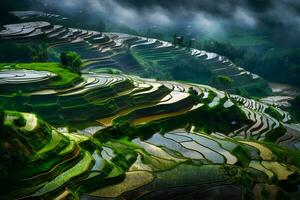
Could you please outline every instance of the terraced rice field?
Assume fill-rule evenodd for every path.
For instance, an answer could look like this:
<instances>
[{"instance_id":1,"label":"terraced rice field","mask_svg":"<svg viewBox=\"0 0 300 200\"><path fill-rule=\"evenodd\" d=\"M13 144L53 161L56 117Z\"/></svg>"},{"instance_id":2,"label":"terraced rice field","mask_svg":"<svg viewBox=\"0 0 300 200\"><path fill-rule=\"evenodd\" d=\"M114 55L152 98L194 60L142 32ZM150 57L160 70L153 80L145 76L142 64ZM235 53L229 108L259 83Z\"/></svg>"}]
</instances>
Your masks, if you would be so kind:
<instances>
[{"instance_id":1,"label":"terraced rice field","mask_svg":"<svg viewBox=\"0 0 300 200\"><path fill-rule=\"evenodd\" d=\"M63 134L52 128L51 133L44 132L50 128L37 132L41 122L35 115L25 113L21 115L25 119L24 130L30 134L50 134L51 136L42 148L37 149L36 153L39 155L34 162L38 162L51 152L55 152L64 162L49 165L46 173L43 167L43 174L38 172L30 179L39 183L37 187L22 189L15 193L16 197L20 195L27 198L40 197L52 198L67 195L82 194L82 191L92 191L86 195L91 197L112 198L119 197L130 198L139 194L140 190L154 191L150 193L143 193L143 198L149 198L160 194L168 188L173 188L172 194L183 193L178 187L185 187L184 191L201 191L205 188L223 187L234 183L233 177L240 179L239 172L240 152L236 150L246 145L257 150L260 156L260 160L254 157L244 166L257 170L265 175L270 181L274 176L280 181L289 180L290 176L298 173L298 168L293 165L288 165L283 161L279 161L270 148L260 143L244 140L236 140L224 135L214 134L209 135L197 131L195 125L189 129L176 129L172 131L157 133L146 139L134 138L132 140L124 139L108 141L90 153L76 145L89 141L88 137L69 133L65 130ZM10 113L7 118L12 125L19 116L14 113ZM126 166L127 172L118 167L121 158ZM199 170L196 174L186 174L191 168L196 168L191 171ZM201 166L189 165L190 161L202 163ZM74 192L70 193L63 190L67 185ZM104 185L90 187L90 182L94 185L98 181ZM227 174L231 171L236 171L234 176ZM213 179L207 177L211 173L215 174ZM51 174L56 175L46 181ZM172 182L174 175L178 178ZM226 171L222 166L227 164ZM133 158L130 164L126 162ZM127 155L121 152L127 151ZM113 179L115 184L109 181ZM166 196L171 194L167 191ZM196 181L198 185L193 185ZM130 158L129 155L135 156Z\"/></svg>"},{"instance_id":2,"label":"terraced rice field","mask_svg":"<svg viewBox=\"0 0 300 200\"><path fill-rule=\"evenodd\" d=\"M6 25L0 33L0 38L22 42L21 43L41 40L46 41L50 49L57 53L69 51L75 51L83 58L84 62L83 70L88 71L96 71L102 68L115 68L127 73L133 73L144 74L144 65L148 65L158 63L154 67L160 69L169 69L175 59L187 59L194 58L199 62L199 66L205 65L207 69L213 74L212 78L219 75L225 75L231 77L235 82L239 86L257 83L262 80L259 76L255 75L232 63L228 58L206 51L195 49L189 49L173 45L172 43L155 39L120 33L101 33L97 31L69 28L39 20L47 19L53 23L64 21L66 19L56 15L32 11L26 12L18 12L11 13L26 21L36 19L39 21L28 22L17 24Z\"/></svg>"},{"instance_id":3,"label":"terraced rice field","mask_svg":"<svg viewBox=\"0 0 300 200\"><path fill-rule=\"evenodd\" d=\"M15 197L37 198L41 197L49 199L62 196L87 195L91 197L111 198L120 197L130 199L135 196L139 196L141 191L153 191L149 193L143 193L142 198L152 198L163 194L169 197L176 194L187 195L184 191L191 191L203 193L205 188L215 194L215 188L222 188L225 193L227 187L233 187L236 179L240 180L246 178L241 176L239 171L246 167L264 175L269 180L289 181L291 176L297 176L299 171L295 164L288 164L276 155L273 150L263 144L246 140L258 138L263 141L269 132L275 131L281 126L287 126L283 116L281 120L272 117L265 113L267 105L253 100L243 98L243 103L237 103L237 96L230 96L211 87L185 83L167 82L144 79L135 76L88 73L83 75L83 80L74 85L62 89L40 90L30 92L31 100L37 107L40 103L39 114L50 117L48 109L53 110L52 105L60 106L56 113L52 113L52 119L57 118L58 114L73 122L88 121L100 122L99 126L94 125L79 133L69 133L67 129L60 129L63 133L53 128L41 129L40 121L35 115L27 114L21 114L25 121L23 130L30 134L27 135L42 134L47 130L49 136L45 137L37 136L35 140L25 139L34 143L44 138L34 153L24 145L15 147L24 149L20 152L38 163L55 153L58 159L48 159L49 164L43 165L34 172L21 172L28 175L16 175L22 184L29 179L36 183L36 188L27 184L18 186L18 192L12 187L9 194ZM209 119L205 112L211 112L209 116L214 116L218 109L226 110L236 109L241 110L248 122L242 121L239 117L232 119L238 126L228 133L223 133L216 129L211 134L198 130L200 121L189 117L195 114L200 116L204 114L204 120ZM118 127L124 119L128 120L131 127L141 128L146 127L150 128L143 131L134 133L127 140L122 134L114 136L113 140L103 138L101 143L95 143L91 151L77 145L91 143L113 127ZM192 98L187 90L191 87L200 92ZM276 140L281 143L292 133L288 132ZM200 171L196 174L186 174L191 167ZM17 117L11 116L6 118L12 125ZM258 156L253 156L249 149L253 149L258 152ZM47 107L43 107L44 103L39 100L47 98ZM179 178L172 182L172 176L168 173L174 174ZM235 188L236 194L243 195L242 190ZM206 178L210 173L214 174L212 179ZM101 121L110 118L109 124ZM232 127L232 121L228 121L227 126ZM138 137L142 133L149 137ZM227 195L233 195L229 190ZM172 127L166 129L166 125ZM234 138L244 138L239 140Z\"/></svg>"},{"instance_id":4,"label":"terraced rice field","mask_svg":"<svg viewBox=\"0 0 300 200\"><path fill-rule=\"evenodd\" d=\"M100 196L106 198L112 198L120 196L123 193L127 191L134 190L138 188L151 182L154 178L152 174L146 171L131 171L133 172L128 172L126 173L126 177L124 181L116 185L110 186L105 187L99 190L90 193L91 196L99 197Z\"/></svg>"},{"instance_id":5,"label":"terraced rice field","mask_svg":"<svg viewBox=\"0 0 300 200\"><path fill-rule=\"evenodd\" d=\"M44 71L24 70L3 70L1 71L0 72L0 85L19 84L26 84L30 83L41 82L46 81L56 76L56 75L50 72Z\"/></svg>"},{"instance_id":6,"label":"terraced rice field","mask_svg":"<svg viewBox=\"0 0 300 200\"><path fill-rule=\"evenodd\" d=\"M238 108L243 112L250 123L243 126L238 127L229 134L230 137L245 138L252 138L261 140L265 140L270 134L286 124L290 118L289 114L278 108L274 107L281 115L281 119L275 118L269 115L266 111L269 106L260 102L235 95L228 95L214 88L205 85L170 82L156 82L152 80L143 79L135 76L90 73L88 74L83 74L81 81L74 85L63 88L38 90L29 92L31 96L30 101L35 102L33 109L39 114L46 118L54 121L59 113L66 121L89 120L96 120L101 123L100 126L111 126L120 119L125 117L134 125L146 124L150 122L173 118L177 116L184 115L207 108L216 109L220 107L224 109ZM19 83L19 76L14 74L22 73L22 80L27 80L29 85L36 83L31 81L35 78L39 79L44 76L48 77L50 73L42 71L32 70L6 70L5 79L10 78L12 82ZM200 102L195 102L189 92L189 88L193 88L196 92ZM53 108L59 112L52 115L44 111ZM72 115L77 111L81 110L80 115ZM297 130L288 132L291 134L296 134ZM47 105L41 100L47 98ZM8 87L5 83L2 88Z\"/></svg>"},{"instance_id":7,"label":"terraced rice field","mask_svg":"<svg viewBox=\"0 0 300 200\"><path fill-rule=\"evenodd\" d=\"M0 199L129 199L196 199L203 197L210 199L253 199L260 196L280 199L296 199L299 195L299 169L300 125L292 123L290 115L275 105L271 106L264 102L226 93L208 85L170 81L161 81L130 75L91 72L92 70L107 66L130 71L140 71L142 66L125 52L131 51L146 62L155 59L167 67L173 59L172 55L193 56L209 65L215 74L226 74L238 81L255 81L260 78L236 66L228 59L219 55L195 49L188 50L163 41L118 33L105 33L69 28L44 22L30 22L16 25L9 25L0 33L0 37L25 42L47 38L51 48L58 51L77 50L85 60L84 68L87 72L76 76L61 66L52 64L50 68L56 72L45 70L47 64L13 65L8 63L0 73L0 101L7 110L17 110L23 112L4 111L3 122L0 126L0 150L15 158L11 164L7 161L7 171L9 175L1 185ZM23 18L49 17L57 21L61 17L37 12L15 12ZM274 116L268 111L273 108L279 115ZM16 92L22 87L22 92Z\"/></svg>"}]
</instances>

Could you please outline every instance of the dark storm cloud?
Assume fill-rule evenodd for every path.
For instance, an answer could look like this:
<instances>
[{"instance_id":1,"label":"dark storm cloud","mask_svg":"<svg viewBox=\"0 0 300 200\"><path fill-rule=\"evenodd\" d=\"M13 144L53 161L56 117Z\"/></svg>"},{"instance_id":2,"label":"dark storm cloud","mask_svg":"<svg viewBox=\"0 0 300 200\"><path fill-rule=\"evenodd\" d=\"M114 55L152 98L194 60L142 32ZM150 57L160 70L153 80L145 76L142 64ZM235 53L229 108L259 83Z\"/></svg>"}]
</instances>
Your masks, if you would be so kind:
<instances>
[{"instance_id":1,"label":"dark storm cloud","mask_svg":"<svg viewBox=\"0 0 300 200\"><path fill-rule=\"evenodd\" d=\"M216 0L184 0L186 1L178 0L167 1L157 0L148 1L132 0L115 0L118 4L137 9L147 10L149 6L152 7L158 6L164 8L173 13L180 15L177 11L183 10L186 13L193 15L200 13L203 15L212 17L223 22L227 20L234 24L248 25L252 26L253 24L265 26L284 25L295 25L295 28L299 28L300 4L300 0L243 0L245 1L237 0L228 0L224 1Z\"/></svg>"},{"instance_id":2,"label":"dark storm cloud","mask_svg":"<svg viewBox=\"0 0 300 200\"><path fill-rule=\"evenodd\" d=\"M97 17L101 17L107 20L123 24L132 28L144 28L156 26L159 27L173 27L185 25L190 25L193 29L213 34L217 32L226 32L225 29L229 27L238 27L248 29L261 29L276 34L279 29L282 32L287 31L290 33L300 33L300 0L59 0L30 0L32 9L54 9L63 12L67 12L76 15L77 13L84 12L90 16L89 20Z\"/></svg>"}]
</instances>

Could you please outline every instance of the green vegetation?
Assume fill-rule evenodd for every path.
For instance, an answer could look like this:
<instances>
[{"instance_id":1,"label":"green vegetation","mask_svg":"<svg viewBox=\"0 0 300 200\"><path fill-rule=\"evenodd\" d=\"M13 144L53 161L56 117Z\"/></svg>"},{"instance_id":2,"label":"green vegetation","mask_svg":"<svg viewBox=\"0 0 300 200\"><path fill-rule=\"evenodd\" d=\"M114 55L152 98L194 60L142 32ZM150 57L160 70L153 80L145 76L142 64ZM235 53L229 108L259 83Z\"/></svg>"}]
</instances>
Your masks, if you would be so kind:
<instances>
[{"instance_id":1,"label":"green vegetation","mask_svg":"<svg viewBox=\"0 0 300 200\"><path fill-rule=\"evenodd\" d=\"M235 81L230 78L230 77L222 75L218 75L215 79L215 82L223 87L223 89L229 89L230 87L231 86L232 86L234 82Z\"/></svg>"},{"instance_id":2,"label":"green vegetation","mask_svg":"<svg viewBox=\"0 0 300 200\"><path fill-rule=\"evenodd\" d=\"M227 57L237 64L254 73L258 74L263 77L271 81L291 84L299 87L300 67L299 59L300 57L300 50L297 48L285 48L274 46L269 45L271 44L263 43L263 44L255 42L253 43L251 38L251 42L247 42L247 45L241 46L237 45L233 46L231 43L227 43L211 40L200 42L197 45L198 48L218 53ZM238 42L235 39L234 43Z\"/></svg>"},{"instance_id":3,"label":"green vegetation","mask_svg":"<svg viewBox=\"0 0 300 200\"><path fill-rule=\"evenodd\" d=\"M292 107L291 108L291 112L299 122L300 120L300 95L299 95L295 97L291 102Z\"/></svg>"},{"instance_id":4,"label":"green vegetation","mask_svg":"<svg viewBox=\"0 0 300 200\"><path fill-rule=\"evenodd\" d=\"M22 63L14 64L6 63L4 64L0 64L0 70L6 69L24 69L42 71L48 71L53 73L57 75L58 77L56 78L45 87L54 88L62 88L75 83L82 79L79 74L74 73L67 68L58 63Z\"/></svg>"},{"instance_id":5,"label":"green vegetation","mask_svg":"<svg viewBox=\"0 0 300 200\"><path fill-rule=\"evenodd\" d=\"M207 50L207 51L212 52L219 53L217 54L223 55L231 59L233 58L238 59L244 58L243 57L243 55L244 51L238 48L227 42L228 43L225 43L213 40L207 40L201 41L200 39L199 43L197 40L196 47L197 48Z\"/></svg>"},{"instance_id":6,"label":"green vegetation","mask_svg":"<svg viewBox=\"0 0 300 200\"><path fill-rule=\"evenodd\" d=\"M1 42L0 49L0 62L4 63L15 62L29 62L27 63L34 62L47 62L48 58L47 46L46 43L35 43L25 44L14 42L8 42L4 40L4 41L0 39L0 44Z\"/></svg>"},{"instance_id":7,"label":"green vegetation","mask_svg":"<svg viewBox=\"0 0 300 200\"><path fill-rule=\"evenodd\" d=\"M278 161L285 161L290 160L292 165L293 164L299 168L300 166L300 154L298 150L289 149L287 148L283 148L278 146L273 143L269 142L260 142L264 145L269 148L276 157Z\"/></svg>"},{"instance_id":8,"label":"green vegetation","mask_svg":"<svg viewBox=\"0 0 300 200\"><path fill-rule=\"evenodd\" d=\"M12 25L8 35L0 33L0 37L8 39L3 43L9 50L0 67L0 189L0 199L78 199L85 195L98 198L135 199L176 199L181 198L192 199L201 196L218 198L222 195L234 199L250 199L262 196L276 198L296 199L294 194L299 184L299 155L297 139L300 131L299 126L291 124L289 113L256 100L232 94L263 96L269 93L269 88L262 78L239 67L229 60L243 60L247 52L229 44L211 41L202 43L201 48L210 52L191 48L197 46L192 39L185 40L174 34L174 45L168 42L130 35L73 29L41 22L36 23L32 22L25 25ZM60 54L60 63L46 62L49 52L56 57ZM158 79L149 79L136 76L123 74L123 71ZM29 43L33 40L37 41L31 48L16 40ZM38 13L38 15L59 19L59 16ZM294 108L299 107L299 97L292 102ZM213 87L197 83L211 84L226 91L221 91ZM23 53L18 60L14 52ZM40 43L42 37L47 44ZM219 55L210 51L219 53L230 58ZM181 82L169 81L175 79Z\"/></svg>"},{"instance_id":9,"label":"green vegetation","mask_svg":"<svg viewBox=\"0 0 300 200\"><path fill-rule=\"evenodd\" d=\"M175 62L171 70L171 75L174 80L180 80L193 82L200 83L207 83L210 79L212 75L208 68L203 64L199 63L195 58L190 58L192 59L183 59L185 60L180 59Z\"/></svg>"},{"instance_id":10,"label":"green vegetation","mask_svg":"<svg viewBox=\"0 0 300 200\"><path fill-rule=\"evenodd\" d=\"M60 57L60 61L63 66L69 67L71 71L77 74L81 74L80 67L81 69L82 62L80 56L75 52L70 51L70 52L65 53L61 53Z\"/></svg>"},{"instance_id":11,"label":"green vegetation","mask_svg":"<svg viewBox=\"0 0 300 200\"><path fill-rule=\"evenodd\" d=\"M269 106L265 111L266 113L278 120L282 119L282 115L274 108L271 106Z\"/></svg>"},{"instance_id":12,"label":"green vegetation","mask_svg":"<svg viewBox=\"0 0 300 200\"><path fill-rule=\"evenodd\" d=\"M124 73L120 70L113 68L100 68L96 70L92 70L96 73L101 73L116 74L120 74Z\"/></svg>"},{"instance_id":13,"label":"green vegetation","mask_svg":"<svg viewBox=\"0 0 300 200\"><path fill-rule=\"evenodd\" d=\"M264 140L272 142L277 142L275 141L286 133L286 129L281 125L276 129L273 129L272 131L267 134L266 135L266 139Z\"/></svg>"},{"instance_id":14,"label":"green vegetation","mask_svg":"<svg viewBox=\"0 0 300 200\"><path fill-rule=\"evenodd\" d=\"M298 81L300 76L299 71L300 67L299 58L299 48L295 45L284 45L276 39L276 41L272 41L269 35L265 33L260 33L260 31L252 33L252 32L249 33L244 31L240 32L236 32L231 30L231 34L225 37L217 36L213 39L209 36L204 35L196 38L193 47L197 49L202 49L207 51L214 52L227 57L233 61L233 62L251 72L259 75L268 80L275 82L280 82L294 85L298 87L300 86ZM152 34L154 38L158 38L164 40L173 41L173 35L169 33L156 32L156 34Z\"/></svg>"},{"instance_id":15,"label":"green vegetation","mask_svg":"<svg viewBox=\"0 0 300 200\"><path fill-rule=\"evenodd\" d=\"M247 149L242 146L238 146L233 149L232 154L236 156L238 160L240 165L243 166L248 166L251 160L251 158L248 151L247 150Z\"/></svg>"},{"instance_id":16,"label":"green vegetation","mask_svg":"<svg viewBox=\"0 0 300 200\"><path fill-rule=\"evenodd\" d=\"M56 189L61 186L72 178L77 176L89 169L89 168L92 164L93 161L91 155L88 154L90 153L85 153L85 154L79 163L78 163L72 168L56 177L55 179L45 185L44 187L34 194L34 196L37 195L39 196L52 191Z\"/></svg>"},{"instance_id":17,"label":"green vegetation","mask_svg":"<svg viewBox=\"0 0 300 200\"><path fill-rule=\"evenodd\" d=\"M9 163L1 166L2 180L10 179L4 188L8 188L7 198L13 197L17 198L23 196L51 198L58 197L66 192L64 188L68 187L70 192L77 197L87 193L100 197L111 197L108 191L116 191L116 196L120 197L127 192L134 196L139 190L146 189L149 185L154 194L161 189L180 186L189 187L200 181L203 188L207 184L234 183L248 190L247 194L251 194L252 186L251 182L255 181L255 176L246 170L251 164L253 160L259 159L252 147L236 142L235 138L229 140L220 138L216 139L208 134L219 132L228 135L248 123L248 116L243 113L240 108L243 104L239 107L234 103L227 108L223 105L232 98L227 94L208 86L196 85L191 85L187 83L154 82L131 76L109 74L101 75L92 75L84 74L85 81L97 77L104 85L89 89L82 86L72 90L65 89L58 95L69 94L62 99L58 98L60 107L57 113L52 114L54 118L63 114L66 119L75 119L80 122L97 120L118 113L112 124L100 130L93 136L84 136L66 132L62 134L33 115L14 112L5 112L10 115L5 120L4 124L7 135L1 136L4 140L12 144L16 154L6 150L5 144L0 144L7 154L3 154L3 160L9 159ZM294 182L289 176L295 176L296 170L285 169L287 173L279 173L280 167L290 164L290 160L283 156L283 149L275 145L277 153L274 153L278 159L275 164L265 163L271 172L278 173L279 178L293 186ZM169 140L171 146L159 146L159 137L154 137L157 132L183 136L195 145L195 149L184 141ZM37 98L32 97L28 101L41 105L40 111L47 113L47 109L54 109ZM143 176L147 170L147 180L138 183L130 179L130 174ZM174 92L163 84L171 84L180 91ZM52 97L46 100L50 105L58 100ZM135 124L131 121L145 119L142 124ZM128 111L121 111L130 104L134 105ZM258 135L263 135L266 129L262 128ZM178 128L185 128L182 132L175 133ZM293 163L297 162L296 155L292 157ZM267 172L262 168L257 168L262 173ZM259 150L266 148L262 143ZM260 158L270 160L264 155ZM213 101L215 106L209 106ZM182 154L177 151L190 153ZM162 84L158 88L155 84ZM165 99L168 94L170 99ZM198 104L202 105L193 109ZM74 112L78 113L74 118ZM14 176L8 175L14 172Z\"/></svg>"},{"instance_id":18,"label":"green vegetation","mask_svg":"<svg viewBox=\"0 0 300 200\"><path fill-rule=\"evenodd\" d=\"M246 59L241 61L240 64L251 70L272 81L286 83L294 85L300 87L299 81L300 71L300 65L299 61L300 55L300 49L287 49L273 48L266 51L262 54L261 52L256 52L249 55L245 55ZM250 66L250 62L251 64L253 66Z\"/></svg>"}]
</instances>

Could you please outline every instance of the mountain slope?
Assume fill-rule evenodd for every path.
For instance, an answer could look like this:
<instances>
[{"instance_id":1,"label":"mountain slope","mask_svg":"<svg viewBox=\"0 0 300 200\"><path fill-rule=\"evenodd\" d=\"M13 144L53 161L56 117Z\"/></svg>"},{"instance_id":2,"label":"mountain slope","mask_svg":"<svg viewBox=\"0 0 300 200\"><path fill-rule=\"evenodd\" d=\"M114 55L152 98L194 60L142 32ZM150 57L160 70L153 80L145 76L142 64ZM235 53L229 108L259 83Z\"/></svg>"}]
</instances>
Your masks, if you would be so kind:
<instances>
[{"instance_id":1,"label":"mountain slope","mask_svg":"<svg viewBox=\"0 0 300 200\"><path fill-rule=\"evenodd\" d=\"M27 43L40 41L47 42L49 50L52 56L50 59L57 60L61 52L72 51L76 51L84 60L83 70L90 71L97 71L102 68L116 68L121 70L126 73L132 73L144 76L148 76L164 79L174 79L214 85L222 89L223 85L216 82L217 76L225 76L230 78L233 82L230 88L230 92L237 92L246 91L252 95L261 95L266 94L270 91L266 82L260 77L247 71L231 62L228 58L212 53L195 49L192 49L172 44L172 43L150 38L118 33L101 33L94 31L70 28L67 28L61 25L55 25L45 22L28 22L21 24L7 25L0 33L0 38ZM47 14L37 13L47 19L48 15L49 20L58 17ZM36 15L30 14L31 19L40 19L40 17L32 17Z\"/></svg>"},{"instance_id":2,"label":"mountain slope","mask_svg":"<svg viewBox=\"0 0 300 200\"><path fill-rule=\"evenodd\" d=\"M1 38L7 43L29 44L46 42L46 46L54 57L65 51L76 51L85 59L81 75L72 72L68 67L57 62L31 63L0 63L0 199L178 199L225 199L296 199L299 195L300 173L300 127L287 112L281 110L277 104L269 105L260 100L256 100L231 93L239 86L253 93L253 88L265 86L264 80L236 66L228 59L213 53L176 46L167 42L119 33L106 33L68 28L43 21L37 21L20 24L8 25L0 34ZM226 90L225 85L219 85L213 80L221 76L231 77L234 82L230 90L223 91L209 85L189 82L143 78L135 74L147 75L154 72L160 75L170 72L184 76L188 70L198 69L192 72L199 82L212 83ZM59 19L62 17L33 12L28 15L34 19L38 17ZM196 68L189 68L191 63L195 64Z\"/></svg>"}]
</instances>

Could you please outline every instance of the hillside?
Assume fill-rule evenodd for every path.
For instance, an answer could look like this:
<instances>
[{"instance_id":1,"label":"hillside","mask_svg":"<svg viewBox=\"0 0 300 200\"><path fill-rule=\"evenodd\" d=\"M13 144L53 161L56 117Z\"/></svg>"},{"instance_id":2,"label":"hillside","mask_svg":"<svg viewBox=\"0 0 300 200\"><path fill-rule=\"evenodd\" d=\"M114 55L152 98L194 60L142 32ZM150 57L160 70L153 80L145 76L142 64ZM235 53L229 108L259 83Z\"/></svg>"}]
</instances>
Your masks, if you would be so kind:
<instances>
[{"instance_id":1,"label":"hillside","mask_svg":"<svg viewBox=\"0 0 300 200\"><path fill-rule=\"evenodd\" d=\"M141 200L156 199L245 199L297 199L300 195L300 124L284 108L287 103L271 97L260 99L245 96L262 96L268 94L270 89L264 79L243 69L224 56L155 39L121 33L101 32L67 27L62 16L30 11L13 12L23 23L5 25L0 34L1 53L0 74L0 160L0 199L57 199ZM68 61L68 57L69 51L78 60L77 67ZM7 55L10 59L6 62Z\"/></svg>"},{"instance_id":2,"label":"hillside","mask_svg":"<svg viewBox=\"0 0 300 200\"><path fill-rule=\"evenodd\" d=\"M213 85L221 89L225 89L223 85L216 82L216 77L221 76L229 77L233 83L227 90L236 93L246 93L250 95L259 96L268 94L270 91L268 84L260 77L247 71L231 62L228 58L217 54L187 47L180 45L155 39L119 33L102 33L95 31L64 27L63 25L57 25L41 21L32 21L19 24L13 24L4 26L5 29L0 32L0 38L7 40L12 40L23 44L42 41L47 44L48 50L51 54L48 59L52 61L57 61L60 53L70 51L76 51L84 60L83 70L88 71L97 71L102 68L115 68L119 69L125 73L133 73L145 77L153 77L161 79L189 81L205 84ZM59 19L59 16L44 13L16 12L16 15L27 21L32 20L48 19L55 22Z\"/></svg>"},{"instance_id":3,"label":"hillside","mask_svg":"<svg viewBox=\"0 0 300 200\"><path fill-rule=\"evenodd\" d=\"M93 73L83 74L81 79L62 86L54 83L58 81L56 77L65 78L66 73L50 72L45 69L55 64L44 64L44 70L40 71L42 64L33 64L1 65L1 102L6 109L37 113L55 125L57 129L44 122L35 115L25 113L5 112L4 119L4 131L2 135L1 151L13 159L7 170L9 175L5 182L4 186L8 192L6 197L30 199L40 197L51 199L55 197L85 195L113 198L119 196L128 199L139 197L141 191L150 191L143 194L141 198L146 199L164 195L166 199L180 195L190 198L197 194L218 195L219 188L234 198L240 198L245 195L254 198L267 194L283 197L289 197L297 190L284 187L287 182L291 187L297 185L299 176L299 152L292 149L299 148L299 127L287 124L291 120L289 114L276 107L272 108L279 114L276 118L268 114L268 106L260 102L235 95L228 94L206 85L192 84L171 81L160 81L121 74L97 74ZM12 92L22 86L22 94ZM267 142L276 142L278 146ZM184 186L182 191L177 186ZM193 190L192 194L186 193Z\"/></svg>"}]
</instances>

